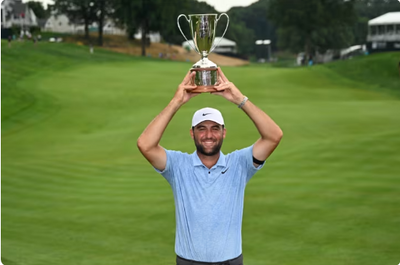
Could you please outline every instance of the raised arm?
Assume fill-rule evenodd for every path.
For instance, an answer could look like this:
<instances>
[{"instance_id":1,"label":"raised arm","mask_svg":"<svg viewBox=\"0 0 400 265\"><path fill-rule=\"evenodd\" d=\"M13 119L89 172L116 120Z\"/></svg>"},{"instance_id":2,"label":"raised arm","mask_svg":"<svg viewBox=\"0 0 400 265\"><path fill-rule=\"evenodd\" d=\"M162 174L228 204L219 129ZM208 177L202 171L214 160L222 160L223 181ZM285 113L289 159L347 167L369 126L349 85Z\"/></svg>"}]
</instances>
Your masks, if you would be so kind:
<instances>
[{"instance_id":1,"label":"raised arm","mask_svg":"<svg viewBox=\"0 0 400 265\"><path fill-rule=\"evenodd\" d=\"M189 92L197 86L192 85L191 81L195 73L188 72L182 82L179 86L173 98L168 105L164 108L162 112L153 119L140 136L137 141L138 148L145 158L157 169L161 171L165 169L166 163L166 154L164 149L159 144L164 131L174 115L182 105L198 94Z\"/></svg>"},{"instance_id":2,"label":"raised arm","mask_svg":"<svg viewBox=\"0 0 400 265\"><path fill-rule=\"evenodd\" d=\"M241 109L245 112L255 125L261 137L256 141L253 147L253 157L260 162L266 160L275 149L279 143L283 135L282 131L280 128L265 112L260 109L244 96L237 87L226 78L220 68L218 68L219 80L219 84L215 88L219 92L213 92L213 94L220 95L236 105L241 105ZM261 163L254 162L255 167Z\"/></svg>"}]
</instances>

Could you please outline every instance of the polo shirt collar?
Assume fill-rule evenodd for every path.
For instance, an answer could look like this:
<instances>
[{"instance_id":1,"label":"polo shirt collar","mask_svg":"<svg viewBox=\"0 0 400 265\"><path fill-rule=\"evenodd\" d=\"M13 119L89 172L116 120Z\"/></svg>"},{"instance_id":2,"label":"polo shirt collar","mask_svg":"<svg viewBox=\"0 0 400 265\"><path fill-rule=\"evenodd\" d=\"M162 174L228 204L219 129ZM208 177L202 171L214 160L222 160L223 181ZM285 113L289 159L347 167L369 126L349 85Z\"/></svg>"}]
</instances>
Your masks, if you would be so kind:
<instances>
[{"instance_id":1,"label":"polo shirt collar","mask_svg":"<svg viewBox=\"0 0 400 265\"><path fill-rule=\"evenodd\" d=\"M194 151L194 153L192 153L192 156L193 166L202 166L203 164L197 154L197 151ZM217 166L226 167L226 162L225 155L220 150L220 156L215 166L213 167Z\"/></svg>"}]
</instances>

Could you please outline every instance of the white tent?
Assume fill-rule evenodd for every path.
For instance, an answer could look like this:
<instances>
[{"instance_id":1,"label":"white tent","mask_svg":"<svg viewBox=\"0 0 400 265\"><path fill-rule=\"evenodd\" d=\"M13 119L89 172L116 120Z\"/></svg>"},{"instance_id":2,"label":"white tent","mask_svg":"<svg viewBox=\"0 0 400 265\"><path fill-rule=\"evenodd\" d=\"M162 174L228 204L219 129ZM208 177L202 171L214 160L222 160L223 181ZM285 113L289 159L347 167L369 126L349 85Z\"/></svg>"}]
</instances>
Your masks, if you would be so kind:
<instances>
[{"instance_id":1,"label":"white tent","mask_svg":"<svg viewBox=\"0 0 400 265\"><path fill-rule=\"evenodd\" d=\"M342 49L340 52L340 56L341 58L352 54L353 53L358 51L360 52L364 52L366 49L365 45L356 45L349 47L345 49Z\"/></svg>"},{"instance_id":2,"label":"white tent","mask_svg":"<svg viewBox=\"0 0 400 265\"><path fill-rule=\"evenodd\" d=\"M236 42L233 41L228 39L219 37L215 37L214 41L214 45L218 45L213 51L213 52L220 53L236 53ZM182 47L188 47L192 50L194 46L194 44L193 40L189 40L182 43Z\"/></svg>"},{"instance_id":3,"label":"white tent","mask_svg":"<svg viewBox=\"0 0 400 265\"><path fill-rule=\"evenodd\" d=\"M369 26L374 25L383 25L396 24L400 24L400 12L390 12L375 18L369 21L368 24Z\"/></svg>"}]
</instances>

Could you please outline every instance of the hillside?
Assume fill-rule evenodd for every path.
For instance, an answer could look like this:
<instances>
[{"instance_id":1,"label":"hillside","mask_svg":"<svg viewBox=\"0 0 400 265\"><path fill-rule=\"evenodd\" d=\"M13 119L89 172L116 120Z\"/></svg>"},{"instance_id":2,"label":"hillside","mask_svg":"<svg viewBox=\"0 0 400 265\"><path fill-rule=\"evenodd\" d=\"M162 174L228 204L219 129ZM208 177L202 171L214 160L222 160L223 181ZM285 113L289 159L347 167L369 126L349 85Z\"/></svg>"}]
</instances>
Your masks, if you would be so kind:
<instances>
[{"instance_id":1,"label":"hillside","mask_svg":"<svg viewBox=\"0 0 400 265\"><path fill-rule=\"evenodd\" d=\"M193 50L189 52L181 46L175 45L171 45L164 43L152 43L146 47L146 53L148 57L159 58L161 59L194 63L200 60L201 56ZM103 47L97 47L94 49L104 49L135 56L141 56L141 45L140 40L127 40L126 36L110 35L104 35ZM219 66L237 66L248 65L250 61L231 57L225 56L214 53L211 53L208 58ZM97 42L95 35L90 36L90 41L85 40L81 35L66 36L65 40L70 43L84 44L89 47L88 42L95 43Z\"/></svg>"},{"instance_id":2,"label":"hillside","mask_svg":"<svg viewBox=\"0 0 400 265\"><path fill-rule=\"evenodd\" d=\"M377 53L366 56L360 56L344 61L337 61L323 65L323 67L327 68L341 76L361 83L360 88L389 93L400 97L400 52L387 52L385 53Z\"/></svg>"}]
</instances>

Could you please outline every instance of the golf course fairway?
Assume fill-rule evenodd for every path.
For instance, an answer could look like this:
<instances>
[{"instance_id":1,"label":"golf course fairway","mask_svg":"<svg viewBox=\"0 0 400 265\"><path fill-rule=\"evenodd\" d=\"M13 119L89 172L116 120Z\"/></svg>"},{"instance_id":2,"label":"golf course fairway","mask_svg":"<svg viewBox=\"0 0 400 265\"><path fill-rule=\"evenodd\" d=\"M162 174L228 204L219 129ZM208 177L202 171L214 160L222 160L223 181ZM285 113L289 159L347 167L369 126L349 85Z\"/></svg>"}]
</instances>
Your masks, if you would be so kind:
<instances>
[{"instance_id":1,"label":"golf course fairway","mask_svg":"<svg viewBox=\"0 0 400 265\"><path fill-rule=\"evenodd\" d=\"M168 184L141 155L136 146L136 140L150 121L168 104L191 65L187 63L129 56L96 49L94 54L90 54L87 47L58 43L14 43L10 49L2 40L1 84L2 88L1 238L1 254L3 265L73 264L78 265L174 265L175 218L173 195ZM400 80L397 66L400 53L381 53L323 65L281 68L254 64L242 67L223 67L224 74L255 104L272 117L285 133L281 143L262 169L249 182L246 189L242 234L245 265L355 265L398 264L400 260ZM192 99L179 110L164 133L161 143L164 148L193 153L195 147L189 133L192 115L197 109L208 106L219 109L224 116L227 132L221 151L227 153L253 144L259 137L257 130L245 113L221 97L203 94Z\"/></svg>"}]
</instances>

